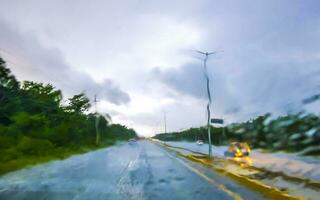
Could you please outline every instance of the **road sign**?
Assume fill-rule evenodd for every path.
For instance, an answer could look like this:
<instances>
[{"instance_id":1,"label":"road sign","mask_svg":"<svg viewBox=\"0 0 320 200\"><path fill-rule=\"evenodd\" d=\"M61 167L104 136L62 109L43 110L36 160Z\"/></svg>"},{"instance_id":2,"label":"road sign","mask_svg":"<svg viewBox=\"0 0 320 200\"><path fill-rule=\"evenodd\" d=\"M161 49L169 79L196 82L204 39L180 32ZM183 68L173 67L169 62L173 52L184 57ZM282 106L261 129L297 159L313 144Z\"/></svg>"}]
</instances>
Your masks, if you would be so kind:
<instances>
[{"instance_id":1,"label":"road sign","mask_svg":"<svg viewBox=\"0 0 320 200\"><path fill-rule=\"evenodd\" d=\"M223 124L224 123L223 119L213 118L211 119L211 123L219 124Z\"/></svg>"}]
</instances>

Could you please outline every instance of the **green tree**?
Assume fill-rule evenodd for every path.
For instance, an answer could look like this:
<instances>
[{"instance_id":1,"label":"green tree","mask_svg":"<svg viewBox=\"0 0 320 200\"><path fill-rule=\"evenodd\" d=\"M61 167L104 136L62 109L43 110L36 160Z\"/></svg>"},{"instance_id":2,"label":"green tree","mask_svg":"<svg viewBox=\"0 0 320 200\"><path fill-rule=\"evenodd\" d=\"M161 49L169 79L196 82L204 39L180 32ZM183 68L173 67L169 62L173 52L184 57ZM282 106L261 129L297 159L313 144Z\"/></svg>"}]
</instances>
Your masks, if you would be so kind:
<instances>
[{"instance_id":1,"label":"green tree","mask_svg":"<svg viewBox=\"0 0 320 200\"><path fill-rule=\"evenodd\" d=\"M60 90L56 90L52 85L33 82L31 81L24 81L22 87L21 91L21 95L24 99L23 101L25 102L22 109L26 111L34 114L38 113L42 113L47 115L52 114L57 114L60 108L60 103L62 99L62 94Z\"/></svg>"},{"instance_id":2,"label":"green tree","mask_svg":"<svg viewBox=\"0 0 320 200\"><path fill-rule=\"evenodd\" d=\"M136 136L135 132L127 127L115 124L109 125L108 120L112 119L109 115L96 117L96 113L87 113L90 106L89 100L83 93L75 95L68 99L70 103L66 106L61 104L62 98L62 92L50 84L46 84L29 81L24 81L21 85L11 73L10 69L6 67L4 60L0 58L0 161L0 174L9 171L43 160L58 158L63 158L74 153L86 151L106 145L111 145L117 140L127 140L128 138ZM96 144L97 137L100 141L98 147ZM96 132L96 127L98 131L98 138Z\"/></svg>"},{"instance_id":3,"label":"green tree","mask_svg":"<svg viewBox=\"0 0 320 200\"><path fill-rule=\"evenodd\" d=\"M51 84L46 84L38 83L30 81L24 81L22 88L25 92L26 91L33 96L44 102L49 101L57 103L55 104L58 105L59 105L62 99L62 94L60 90L56 90Z\"/></svg>"},{"instance_id":4,"label":"green tree","mask_svg":"<svg viewBox=\"0 0 320 200\"><path fill-rule=\"evenodd\" d=\"M19 87L19 83L16 79L14 75L12 75L10 69L7 68L6 65L5 61L0 57L0 86L5 88L14 89L18 89Z\"/></svg>"},{"instance_id":5,"label":"green tree","mask_svg":"<svg viewBox=\"0 0 320 200\"><path fill-rule=\"evenodd\" d=\"M0 108L0 124L9 125L11 122L10 118L16 111L19 107L19 83L16 79L14 75L12 75L10 69L7 68L6 65L5 61L0 57Z\"/></svg>"},{"instance_id":6,"label":"green tree","mask_svg":"<svg viewBox=\"0 0 320 200\"><path fill-rule=\"evenodd\" d=\"M69 105L66 107L67 111L77 113L82 113L86 111L90 108L90 101L82 92L81 94L75 95L71 98L67 99L69 100Z\"/></svg>"}]
</instances>

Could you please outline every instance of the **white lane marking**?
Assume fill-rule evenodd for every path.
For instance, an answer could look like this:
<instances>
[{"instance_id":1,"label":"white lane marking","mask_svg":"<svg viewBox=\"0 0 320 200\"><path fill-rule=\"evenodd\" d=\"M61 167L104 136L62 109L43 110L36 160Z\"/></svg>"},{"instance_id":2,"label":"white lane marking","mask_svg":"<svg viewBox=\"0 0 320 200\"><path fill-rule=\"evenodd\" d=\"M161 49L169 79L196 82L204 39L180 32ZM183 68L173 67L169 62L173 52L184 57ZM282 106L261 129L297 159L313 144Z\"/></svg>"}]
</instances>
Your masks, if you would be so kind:
<instances>
[{"instance_id":1,"label":"white lane marking","mask_svg":"<svg viewBox=\"0 0 320 200\"><path fill-rule=\"evenodd\" d=\"M2 190L1 188L0 193L8 191L8 189L6 188L3 189Z\"/></svg>"},{"instance_id":2,"label":"white lane marking","mask_svg":"<svg viewBox=\"0 0 320 200\"><path fill-rule=\"evenodd\" d=\"M143 184L139 184L133 183L132 182L131 178L130 173L139 167L137 163L140 155L140 151L139 153L135 159L129 162L127 166L124 170L118 182L118 189L119 193L123 195L128 199L137 200L135 199L142 200L146 199L143 189Z\"/></svg>"}]
</instances>

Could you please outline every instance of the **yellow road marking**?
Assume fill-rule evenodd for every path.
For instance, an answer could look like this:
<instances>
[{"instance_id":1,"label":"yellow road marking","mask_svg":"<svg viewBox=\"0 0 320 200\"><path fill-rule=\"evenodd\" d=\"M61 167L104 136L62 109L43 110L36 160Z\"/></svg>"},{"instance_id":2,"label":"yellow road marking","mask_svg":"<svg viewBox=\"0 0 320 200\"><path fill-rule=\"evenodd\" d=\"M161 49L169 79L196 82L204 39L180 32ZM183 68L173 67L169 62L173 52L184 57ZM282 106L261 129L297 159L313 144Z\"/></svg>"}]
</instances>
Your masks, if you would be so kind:
<instances>
[{"instance_id":1,"label":"yellow road marking","mask_svg":"<svg viewBox=\"0 0 320 200\"><path fill-rule=\"evenodd\" d=\"M294 200L305 199L301 197L295 197L291 196L286 193L282 192L276 188L269 186L264 184L259 181L247 178L242 176L225 170L225 169L218 167L214 166L210 163L206 162L206 160L199 158L196 157L192 155L186 155L178 151L173 149L173 148L177 148L175 147L170 145L159 143L160 145L165 147L170 150L173 151L179 155L188 159L202 164L210 167L214 170L222 173L253 189L260 192L269 198L282 200L286 199L290 200Z\"/></svg>"},{"instance_id":2,"label":"yellow road marking","mask_svg":"<svg viewBox=\"0 0 320 200\"><path fill-rule=\"evenodd\" d=\"M166 152L170 157L175 159L191 171L195 173L210 183L215 186L222 191L226 193L230 196L236 200L243 200L243 199L239 194L232 191L226 188L224 185L220 184L219 184L212 179L207 176L198 170L185 163L185 162L178 158L174 157L167 152Z\"/></svg>"}]
</instances>

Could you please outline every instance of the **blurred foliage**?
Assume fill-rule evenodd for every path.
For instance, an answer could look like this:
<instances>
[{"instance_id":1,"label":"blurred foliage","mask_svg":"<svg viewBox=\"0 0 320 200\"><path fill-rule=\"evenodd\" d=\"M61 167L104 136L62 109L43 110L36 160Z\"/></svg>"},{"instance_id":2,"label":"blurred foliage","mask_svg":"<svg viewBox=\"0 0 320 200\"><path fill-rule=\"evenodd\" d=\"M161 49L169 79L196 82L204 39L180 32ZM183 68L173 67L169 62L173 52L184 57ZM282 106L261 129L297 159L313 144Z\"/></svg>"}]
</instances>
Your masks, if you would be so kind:
<instances>
[{"instance_id":1,"label":"blurred foliage","mask_svg":"<svg viewBox=\"0 0 320 200\"><path fill-rule=\"evenodd\" d=\"M89 100L83 93L75 95L68 99L68 105L61 104L62 98L62 92L49 84L38 83L30 81L18 82L10 70L6 65L4 60L0 58L0 156L0 174L9 171L25 166L25 165L57 158L63 158L74 153L84 152L88 150L110 145L119 140L128 140L129 138L136 137L135 131L119 124L108 124L109 115L105 116L97 114L87 113L90 106ZM99 142L97 145L96 136L96 127L99 134Z\"/></svg>"},{"instance_id":2,"label":"blurred foliage","mask_svg":"<svg viewBox=\"0 0 320 200\"><path fill-rule=\"evenodd\" d=\"M227 145L232 141L248 142L252 148L260 148L272 151L284 150L291 152L299 152L303 155L320 155L320 117L314 114L299 112L301 113L290 114L276 118L272 118L270 114L263 115L243 123L237 123L231 124L223 128L211 127L212 139L212 143L216 145ZM203 127L198 128L193 128L179 132L155 135L154 138L166 141L181 141L179 140L192 141L200 140L208 141L207 134L207 128Z\"/></svg>"}]
</instances>

